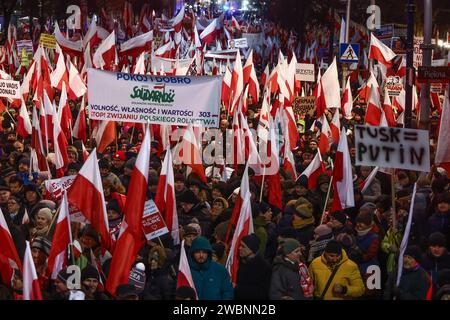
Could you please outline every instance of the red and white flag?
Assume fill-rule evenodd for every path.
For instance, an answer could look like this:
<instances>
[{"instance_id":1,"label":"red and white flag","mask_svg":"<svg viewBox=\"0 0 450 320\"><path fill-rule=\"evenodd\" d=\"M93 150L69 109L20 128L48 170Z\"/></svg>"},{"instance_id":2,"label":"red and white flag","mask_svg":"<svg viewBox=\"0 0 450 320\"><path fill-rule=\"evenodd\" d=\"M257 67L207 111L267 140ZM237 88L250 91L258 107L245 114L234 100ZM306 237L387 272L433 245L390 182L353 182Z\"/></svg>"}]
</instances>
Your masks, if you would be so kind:
<instances>
[{"instance_id":1,"label":"red and white flag","mask_svg":"<svg viewBox=\"0 0 450 320\"><path fill-rule=\"evenodd\" d=\"M178 33L181 31L183 25L183 21L185 13L185 10L186 4L183 4L183 6L174 18L170 20L169 21L175 32Z\"/></svg>"},{"instance_id":2,"label":"red and white flag","mask_svg":"<svg viewBox=\"0 0 450 320\"><path fill-rule=\"evenodd\" d=\"M32 134L31 145L32 151L36 154L38 169L41 171L48 171L48 164L45 155L44 145L42 135L43 137L40 127L40 123L38 115L37 116L36 106L33 106L32 125ZM45 108L41 107L41 111Z\"/></svg>"},{"instance_id":3,"label":"red and white flag","mask_svg":"<svg viewBox=\"0 0 450 320\"><path fill-rule=\"evenodd\" d=\"M121 44L119 55L122 56L130 56L135 57L139 56L142 52L152 52L153 33L153 29L151 31L135 37Z\"/></svg>"},{"instance_id":4,"label":"red and white flag","mask_svg":"<svg viewBox=\"0 0 450 320\"><path fill-rule=\"evenodd\" d=\"M69 79L66 64L64 59L64 55L62 53L58 55L58 59L56 65L56 67L50 75L51 85L52 87L57 89L61 91L62 89L62 83L65 82L67 86L68 82L69 84Z\"/></svg>"},{"instance_id":5,"label":"red and white flag","mask_svg":"<svg viewBox=\"0 0 450 320\"><path fill-rule=\"evenodd\" d=\"M71 129L73 125L72 113L71 112L68 102L68 98L66 89L66 85L67 84L63 83L62 88L57 115L61 128L61 129L67 138L71 138Z\"/></svg>"},{"instance_id":6,"label":"red and white flag","mask_svg":"<svg viewBox=\"0 0 450 320\"><path fill-rule=\"evenodd\" d=\"M256 74L255 68L253 62L253 49L251 49L251 50L245 64L243 68L243 82L244 84L248 84L249 88L249 93L253 98L254 101L259 101L259 97L260 93L259 84Z\"/></svg>"},{"instance_id":7,"label":"red and white flag","mask_svg":"<svg viewBox=\"0 0 450 320\"><path fill-rule=\"evenodd\" d=\"M233 115L235 111L238 106L241 96L244 90L244 79L240 53L238 50L237 54L232 74L231 87L231 93L232 103L229 111L230 115Z\"/></svg>"},{"instance_id":8,"label":"red and white flag","mask_svg":"<svg viewBox=\"0 0 450 320\"><path fill-rule=\"evenodd\" d=\"M4 217L4 214L0 208L0 244L1 252L8 260L11 267L19 269L21 272L22 268L22 264L18 254L12 237Z\"/></svg>"},{"instance_id":9,"label":"red and white flag","mask_svg":"<svg viewBox=\"0 0 450 320\"><path fill-rule=\"evenodd\" d=\"M91 223L93 228L100 234L103 247L108 249L110 245L110 240L109 227L103 189L103 186L97 159L96 151L95 148L75 178L70 188L68 189L67 196L69 203L77 207L86 219Z\"/></svg>"},{"instance_id":10,"label":"red and white flag","mask_svg":"<svg viewBox=\"0 0 450 320\"><path fill-rule=\"evenodd\" d=\"M444 168L448 172L450 172L450 125L449 127L450 119L450 97L449 99L450 92L447 90L445 94L445 98L444 105L442 110L441 119L438 138L437 149L435 159L436 166L437 165Z\"/></svg>"},{"instance_id":11,"label":"red and white flag","mask_svg":"<svg viewBox=\"0 0 450 320\"><path fill-rule=\"evenodd\" d=\"M383 109L386 120L389 127L396 127L396 121L394 113L392 106L387 89L385 89L384 100L383 105Z\"/></svg>"},{"instance_id":12,"label":"red and white flag","mask_svg":"<svg viewBox=\"0 0 450 320\"><path fill-rule=\"evenodd\" d=\"M103 152L106 148L108 146L115 140L116 136L116 122L114 121L102 120L100 124L96 129L95 138L97 145L97 149L99 153L103 153Z\"/></svg>"},{"instance_id":13,"label":"red and white flag","mask_svg":"<svg viewBox=\"0 0 450 320\"><path fill-rule=\"evenodd\" d=\"M317 118L321 118L324 113L326 109L326 105L324 93L322 88L321 75L320 71L319 70L316 85L313 91L312 96L316 97L315 101L316 113Z\"/></svg>"},{"instance_id":14,"label":"red and white flag","mask_svg":"<svg viewBox=\"0 0 450 320\"><path fill-rule=\"evenodd\" d=\"M185 240L183 240L181 244L181 248L179 264L179 270L177 278L177 283L176 288L178 288L182 286L187 286L191 288L195 291L197 297L197 294L194 282L192 276L188 260L186 253L184 244Z\"/></svg>"},{"instance_id":15,"label":"red and white flag","mask_svg":"<svg viewBox=\"0 0 450 320\"><path fill-rule=\"evenodd\" d=\"M365 124L375 126L379 126L381 122L381 120L382 112L380 103L379 96L375 87L372 86L370 92L370 96L366 112L365 120Z\"/></svg>"},{"instance_id":16,"label":"red and white flag","mask_svg":"<svg viewBox=\"0 0 450 320\"><path fill-rule=\"evenodd\" d=\"M21 99L21 105L20 109L19 114L17 117L18 123L16 129L17 133L24 139L29 135L31 135L32 131L32 126L27 109L25 103L23 99Z\"/></svg>"},{"instance_id":17,"label":"red and white flag","mask_svg":"<svg viewBox=\"0 0 450 320\"><path fill-rule=\"evenodd\" d=\"M369 59L374 59L386 66L390 66L391 65L391 61L395 58L396 54L388 47L385 44L375 37L373 33L371 33L370 43L369 54Z\"/></svg>"},{"instance_id":18,"label":"red and white flag","mask_svg":"<svg viewBox=\"0 0 450 320\"><path fill-rule=\"evenodd\" d=\"M87 151L83 142L83 141L81 142L82 146L82 153L83 161L86 161L88 159L89 155L88 151Z\"/></svg>"},{"instance_id":19,"label":"red and white flag","mask_svg":"<svg viewBox=\"0 0 450 320\"><path fill-rule=\"evenodd\" d=\"M333 172L333 198L332 211L341 211L347 208L354 207L354 201L353 180L352 167L345 128L342 128L341 135L335 157Z\"/></svg>"},{"instance_id":20,"label":"red and white flag","mask_svg":"<svg viewBox=\"0 0 450 320\"><path fill-rule=\"evenodd\" d=\"M270 165L265 167L265 171L267 183L268 191L267 200L269 204L282 210L282 195L280 179L280 171L279 154L279 150L277 146L277 135L275 131L275 122L270 119L269 138L270 161Z\"/></svg>"},{"instance_id":21,"label":"red and white flag","mask_svg":"<svg viewBox=\"0 0 450 320\"><path fill-rule=\"evenodd\" d=\"M341 109L343 114L346 119L351 119L352 117L351 113L353 106L353 100L350 83L350 77L348 77L346 86L344 92L341 104Z\"/></svg>"},{"instance_id":22,"label":"red and white flag","mask_svg":"<svg viewBox=\"0 0 450 320\"><path fill-rule=\"evenodd\" d=\"M313 190L315 190L317 185L317 180L320 175L321 174L326 172L326 169L324 164L322 160L320 152L317 152L315 156L308 166L299 176L299 177L303 175L307 177L308 179L308 189Z\"/></svg>"},{"instance_id":23,"label":"red and white flag","mask_svg":"<svg viewBox=\"0 0 450 320\"><path fill-rule=\"evenodd\" d=\"M174 245L178 245L180 241L178 218L174 185L174 179L172 154L169 146L166 150L165 157L162 166L157 187L155 199L155 203L164 219L173 239Z\"/></svg>"},{"instance_id":24,"label":"red and white flag","mask_svg":"<svg viewBox=\"0 0 450 320\"><path fill-rule=\"evenodd\" d=\"M69 63L69 85L68 87L69 97L74 100L82 96L87 92L87 88L85 83L82 79L77 69L70 60Z\"/></svg>"},{"instance_id":25,"label":"red and white flag","mask_svg":"<svg viewBox=\"0 0 450 320\"><path fill-rule=\"evenodd\" d=\"M182 162L188 166L188 175L192 173L196 174L201 181L207 184L207 181L204 168L202 161L201 152L193 131L191 124L185 131L180 147L180 151L179 155L181 158Z\"/></svg>"},{"instance_id":26,"label":"red and white flag","mask_svg":"<svg viewBox=\"0 0 450 320\"><path fill-rule=\"evenodd\" d=\"M253 223L251 207L250 193L248 173L248 164L247 164L243 175L241 184L240 188L240 192L243 198L242 206L241 206L235 232L232 239L230 250L226 264L226 267L231 277L233 283L236 283L237 277L237 273L239 266L239 249L242 238L254 232L253 227Z\"/></svg>"},{"instance_id":27,"label":"red and white flag","mask_svg":"<svg viewBox=\"0 0 450 320\"><path fill-rule=\"evenodd\" d=\"M326 105L326 108L341 108L340 89L337 68L336 59L335 57L333 61L321 78L321 83Z\"/></svg>"},{"instance_id":28,"label":"red and white flag","mask_svg":"<svg viewBox=\"0 0 450 320\"><path fill-rule=\"evenodd\" d=\"M23 271L23 300L43 300L40 286L36 271L35 266L31 252L29 241L26 241L26 248L24 256Z\"/></svg>"},{"instance_id":29,"label":"red and white flag","mask_svg":"<svg viewBox=\"0 0 450 320\"><path fill-rule=\"evenodd\" d=\"M59 213L50 251L47 264L47 276L52 280L56 278L60 270L61 270L67 266L68 247L72 241L72 236L71 231L69 209L67 198L67 194L68 193L64 192Z\"/></svg>"},{"instance_id":30,"label":"red and white flag","mask_svg":"<svg viewBox=\"0 0 450 320\"><path fill-rule=\"evenodd\" d=\"M230 102L231 87L232 75L227 65L226 69L222 82L221 100L225 106L229 106Z\"/></svg>"},{"instance_id":31,"label":"red and white flag","mask_svg":"<svg viewBox=\"0 0 450 320\"><path fill-rule=\"evenodd\" d=\"M150 138L150 131L148 127L136 161L135 167L133 170L127 194L127 199L124 210L124 218L116 244L106 285L106 289L114 296L118 285L128 283L130 270L138 252L141 248L143 244L143 232L142 219L146 197L148 173L149 168L151 143Z\"/></svg>"},{"instance_id":32,"label":"red and white flag","mask_svg":"<svg viewBox=\"0 0 450 320\"><path fill-rule=\"evenodd\" d=\"M321 125L322 123L318 146L321 154L326 154L328 151L330 147L330 143L331 131L328 121L325 114L324 113L320 119Z\"/></svg>"},{"instance_id":33,"label":"red and white flag","mask_svg":"<svg viewBox=\"0 0 450 320\"><path fill-rule=\"evenodd\" d=\"M215 18L201 33L199 37L203 42L205 44L209 44L213 42L216 38L220 31L220 26L219 19Z\"/></svg>"},{"instance_id":34,"label":"red and white flag","mask_svg":"<svg viewBox=\"0 0 450 320\"><path fill-rule=\"evenodd\" d=\"M87 138L87 126L86 121L85 100L85 96L83 96L80 109L78 113L77 118L74 125L72 129L72 136L77 139L82 140L80 141L86 142Z\"/></svg>"},{"instance_id":35,"label":"red and white flag","mask_svg":"<svg viewBox=\"0 0 450 320\"><path fill-rule=\"evenodd\" d=\"M59 178L63 177L69 162L67 150L68 144L66 137L63 132L61 128L60 121L58 116L53 116L53 130L54 144L55 162L57 177Z\"/></svg>"},{"instance_id":36,"label":"red and white flag","mask_svg":"<svg viewBox=\"0 0 450 320\"><path fill-rule=\"evenodd\" d=\"M72 56L82 56L83 46L83 42L80 40L76 41L72 41L63 36L60 31L59 26L57 21L55 21L55 25L54 32L56 40L59 45L63 51L64 52Z\"/></svg>"},{"instance_id":37,"label":"red and white flag","mask_svg":"<svg viewBox=\"0 0 450 320\"><path fill-rule=\"evenodd\" d=\"M335 109L334 115L333 116L332 121L330 125L331 135L333 142L333 143L337 144L339 142L340 132L340 120L339 115L340 117L339 110L340 109Z\"/></svg>"},{"instance_id":38,"label":"red and white flag","mask_svg":"<svg viewBox=\"0 0 450 320\"><path fill-rule=\"evenodd\" d=\"M116 42L115 34L114 30L100 45L97 49L93 57L93 65L97 68L104 70L114 70L114 65L116 65L117 56L116 55L116 49L115 40Z\"/></svg>"}]
</instances>

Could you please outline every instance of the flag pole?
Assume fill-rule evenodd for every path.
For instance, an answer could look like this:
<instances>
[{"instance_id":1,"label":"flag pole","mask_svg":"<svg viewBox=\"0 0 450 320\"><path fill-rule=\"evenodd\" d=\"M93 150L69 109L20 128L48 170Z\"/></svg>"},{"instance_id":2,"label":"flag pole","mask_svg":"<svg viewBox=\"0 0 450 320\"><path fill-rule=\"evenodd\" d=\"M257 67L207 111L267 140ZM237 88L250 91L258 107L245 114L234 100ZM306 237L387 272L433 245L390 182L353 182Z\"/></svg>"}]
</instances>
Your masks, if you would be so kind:
<instances>
[{"instance_id":1,"label":"flag pole","mask_svg":"<svg viewBox=\"0 0 450 320\"><path fill-rule=\"evenodd\" d=\"M330 180L326 197L325 201L324 206L321 217L321 221L320 224L324 223L323 222L326 209L330 194L333 178L333 176L331 176Z\"/></svg>"},{"instance_id":2,"label":"flag pole","mask_svg":"<svg viewBox=\"0 0 450 320\"><path fill-rule=\"evenodd\" d=\"M128 143L132 144L132 142L135 130L135 125L134 123L132 130L131 137L130 138L130 142Z\"/></svg>"},{"instance_id":3,"label":"flag pole","mask_svg":"<svg viewBox=\"0 0 450 320\"><path fill-rule=\"evenodd\" d=\"M262 181L261 185L260 196L259 201L261 204L262 200L264 187L265 177L266 166L264 166L263 173Z\"/></svg>"},{"instance_id":4,"label":"flag pole","mask_svg":"<svg viewBox=\"0 0 450 320\"><path fill-rule=\"evenodd\" d=\"M393 213L392 211L393 216L393 220L392 227L395 233L396 227L396 214L395 195L395 182L394 177L395 169L392 169L391 172L391 193L392 207Z\"/></svg>"}]
</instances>

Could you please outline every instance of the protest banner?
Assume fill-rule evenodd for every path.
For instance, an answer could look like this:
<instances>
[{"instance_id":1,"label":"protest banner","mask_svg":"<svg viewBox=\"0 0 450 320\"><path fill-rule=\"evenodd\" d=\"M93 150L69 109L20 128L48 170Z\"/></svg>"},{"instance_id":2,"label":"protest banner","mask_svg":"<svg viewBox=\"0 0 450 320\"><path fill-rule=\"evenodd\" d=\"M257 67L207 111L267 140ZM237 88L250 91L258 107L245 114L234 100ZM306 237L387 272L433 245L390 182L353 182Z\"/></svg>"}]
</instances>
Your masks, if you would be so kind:
<instances>
[{"instance_id":1,"label":"protest banner","mask_svg":"<svg viewBox=\"0 0 450 320\"><path fill-rule=\"evenodd\" d=\"M125 73L104 71L93 69L88 69L88 91L90 103L89 110L90 119L176 125L190 125L208 127L219 127L219 112L221 89L221 77L156 76L150 75L137 75Z\"/></svg>"},{"instance_id":2,"label":"protest banner","mask_svg":"<svg viewBox=\"0 0 450 320\"><path fill-rule=\"evenodd\" d=\"M403 88L403 85L401 80L400 77L396 76L390 76L386 78L385 88L387 89L389 97L395 96L399 96Z\"/></svg>"},{"instance_id":3,"label":"protest banner","mask_svg":"<svg viewBox=\"0 0 450 320\"><path fill-rule=\"evenodd\" d=\"M145 202L143 216L142 218L143 230L147 240L151 240L155 238L165 234L169 232L169 231L157 207L153 200L149 200Z\"/></svg>"},{"instance_id":4,"label":"protest banner","mask_svg":"<svg viewBox=\"0 0 450 320\"><path fill-rule=\"evenodd\" d=\"M314 82L315 80L315 73L314 64L304 63L297 63L296 68L296 80L308 82Z\"/></svg>"},{"instance_id":5,"label":"protest banner","mask_svg":"<svg viewBox=\"0 0 450 320\"><path fill-rule=\"evenodd\" d=\"M429 131L403 128L385 127L365 126L357 125L355 129L356 165L371 166L377 166L387 168L393 168L428 172L430 168Z\"/></svg>"},{"instance_id":6,"label":"protest banner","mask_svg":"<svg viewBox=\"0 0 450 320\"><path fill-rule=\"evenodd\" d=\"M56 39L55 35L45 34L46 33L41 33L40 40L40 42L45 48L54 49L56 48Z\"/></svg>"},{"instance_id":7,"label":"protest banner","mask_svg":"<svg viewBox=\"0 0 450 320\"><path fill-rule=\"evenodd\" d=\"M234 39L228 40L228 47L229 49L242 48L246 48L248 47L247 38L236 38L238 39Z\"/></svg>"},{"instance_id":8,"label":"protest banner","mask_svg":"<svg viewBox=\"0 0 450 320\"><path fill-rule=\"evenodd\" d=\"M194 60L194 58L186 59L175 59L163 58L152 55L151 60L152 69L158 72L164 69L164 73L171 73L176 72L177 75L185 75L188 71Z\"/></svg>"},{"instance_id":9,"label":"protest banner","mask_svg":"<svg viewBox=\"0 0 450 320\"><path fill-rule=\"evenodd\" d=\"M311 116L313 116L315 109L315 99L317 99L313 96L309 96L307 97L297 97L295 98L292 106L293 106L293 111L297 118L304 116L308 114Z\"/></svg>"},{"instance_id":10,"label":"protest banner","mask_svg":"<svg viewBox=\"0 0 450 320\"><path fill-rule=\"evenodd\" d=\"M59 179L46 180L45 183L45 187L48 192L56 199L58 200L62 198L63 194L63 192L69 189L75 179L76 175L72 175L70 176L66 176Z\"/></svg>"},{"instance_id":11,"label":"protest banner","mask_svg":"<svg viewBox=\"0 0 450 320\"><path fill-rule=\"evenodd\" d=\"M1 79L0 82L0 97L4 97L14 99L19 99L21 98L20 93L20 82L18 81Z\"/></svg>"},{"instance_id":12,"label":"protest banner","mask_svg":"<svg viewBox=\"0 0 450 320\"><path fill-rule=\"evenodd\" d=\"M18 40L20 41L16 41L17 49L18 56L20 61L19 61L22 65L22 60L25 55L29 59L27 61L32 59L34 52L33 44L31 40ZM23 51L25 51L25 54L24 53Z\"/></svg>"},{"instance_id":13,"label":"protest banner","mask_svg":"<svg viewBox=\"0 0 450 320\"><path fill-rule=\"evenodd\" d=\"M227 60L231 61L229 62L233 62L236 60L236 56L238 51L238 49L229 49L229 50L209 51L208 50L205 54L205 60L208 59Z\"/></svg>"},{"instance_id":14,"label":"protest banner","mask_svg":"<svg viewBox=\"0 0 450 320\"><path fill-rule=\"evenodd\" d=\"M257 46L262 47L262 46L264 42L264 33L262 32L260 33L242 33L242 37L247 39L247 44L248 48L254 48Z\"/></svg>"}]
</instances>

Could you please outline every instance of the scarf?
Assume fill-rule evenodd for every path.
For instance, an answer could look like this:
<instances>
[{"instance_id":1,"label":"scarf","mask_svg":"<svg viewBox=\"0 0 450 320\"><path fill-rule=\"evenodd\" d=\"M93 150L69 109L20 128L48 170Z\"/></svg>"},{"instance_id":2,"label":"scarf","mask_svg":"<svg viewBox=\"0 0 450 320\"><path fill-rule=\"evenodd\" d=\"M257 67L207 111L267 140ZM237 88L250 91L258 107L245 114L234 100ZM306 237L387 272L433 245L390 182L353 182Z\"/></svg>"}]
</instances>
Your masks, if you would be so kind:
<instances>
[{"instance_id":1,"label":"scarf","mask_svg":"<svg viewBox=\"0 0 450 320\"><path fill-rule=\"evenodd\" d=\"M368 229L362 230L361 231L357 230L357 235L361 237L366 235L372 230L373 226L373 224L371 224L371 225Z\"/></svg>"},{"instance_id":2,"label":"scarf","mask_svg":"<svg viewBox=\"0 0 450 320\"><path fill-rule=\"evenodd\" d=\"M293 222L292 220L292 225L294 228L295 229L299 229L307 226L314 223L314 217L311 217L306 219L296 218L294 216Z\"/></svg>"},{"instance_id":3,"label":"scarf","mask_svg":"<svg viewBox=\"0 0 450 320\"><path fill-rule=\"evenodd\" d=\"M303 293L304 297L308 298L312 298L313 296L314 291L314 287L311 279L309 275L307 266L304 263L300 262L299 265L300 285L303 291Z\"/></svg>"}]
</instances>

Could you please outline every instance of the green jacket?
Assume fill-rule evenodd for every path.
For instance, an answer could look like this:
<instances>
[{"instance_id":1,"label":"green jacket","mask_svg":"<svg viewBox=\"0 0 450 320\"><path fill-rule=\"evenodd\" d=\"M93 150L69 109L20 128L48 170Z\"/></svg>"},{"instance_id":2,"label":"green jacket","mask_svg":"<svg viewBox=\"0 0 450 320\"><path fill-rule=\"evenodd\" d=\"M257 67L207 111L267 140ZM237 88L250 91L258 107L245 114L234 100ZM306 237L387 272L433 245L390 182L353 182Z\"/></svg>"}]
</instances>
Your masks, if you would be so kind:
<instances>
[{"instance_id":1,"label":"green jacket","mask_svg":"<svg viewBox=\"0 0 450 320\"><path fill-rule=\"evenodd\" d=\"M254 219L253 220L254 232L259 239L260 240L259 253L264 257L266 247L268 239L268 235L266 230L267 222L264 217L260 215Z\"/></svg>"},{"instance_id":2,"label":"green jacket","mask_svg":"<svg viewBox=\"0 0 450 320\"><path fill-rule=\"evenodd\" d=\"M388 254L388 256L386 264L388 273L395 273L397 270L397 264L398 252L403 236L402 232L398 231L394 234L390 227L386 234L381 243L381 248L384 252ZM395 244L397 248L397 251L391 251L391 244Z\"/></svg>"}]
</instances>

